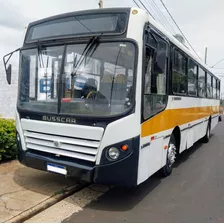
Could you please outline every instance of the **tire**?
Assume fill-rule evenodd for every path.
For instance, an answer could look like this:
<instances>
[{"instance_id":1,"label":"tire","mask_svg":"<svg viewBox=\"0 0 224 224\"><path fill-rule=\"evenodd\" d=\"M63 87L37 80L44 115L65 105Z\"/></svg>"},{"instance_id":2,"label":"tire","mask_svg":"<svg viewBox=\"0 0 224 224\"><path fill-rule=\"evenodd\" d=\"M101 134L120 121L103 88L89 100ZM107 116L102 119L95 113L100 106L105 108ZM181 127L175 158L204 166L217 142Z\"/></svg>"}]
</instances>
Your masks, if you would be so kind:
<instances>
[{"instance_id":1,"label":"tire","mask_svg":"<svg viewBox=\"0 0 224 224\"><path fill-rule=\"evenodd\" d=\"M211 127L210 121L209 120L208 124L205 136L202 138L202 142L204 143L208 143L210 139L210 135Z\"/></svg>"},{"instance_id":2,"label":"tire","mask_svg":"<svg viewBox=\"0 0 224 224\"><path fill-rule=\"evenodd\" d=\"M166 164L161 170L161 174L164 178L165 177L169 176L172 172L174 163L175 163L176 156L177 152L176 141L174 135L172 134L170 138L170 140L167 151L167 155ZM171 158L172 155L172 160Z\"/></svg>"}]
</instances>

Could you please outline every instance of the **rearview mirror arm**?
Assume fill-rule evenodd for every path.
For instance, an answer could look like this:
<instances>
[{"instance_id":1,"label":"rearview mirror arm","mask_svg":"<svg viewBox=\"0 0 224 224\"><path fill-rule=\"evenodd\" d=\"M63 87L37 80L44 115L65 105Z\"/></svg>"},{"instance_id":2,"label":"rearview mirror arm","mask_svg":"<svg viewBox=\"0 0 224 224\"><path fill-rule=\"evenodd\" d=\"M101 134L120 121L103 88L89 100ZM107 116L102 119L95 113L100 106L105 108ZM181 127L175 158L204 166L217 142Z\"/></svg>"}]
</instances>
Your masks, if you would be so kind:
<instances>
[{"instance_id":1,"label":"rearview mirror arm","mask_svg":"<svg viewBox=\"0 0 224 224\"><path fill-rule=\"evenodd\" d=\"M5 72L7 70L6 66L9 60L9 61L12 56L15 52L20 51L21 48L19 48L8 54L3 57L4 67L5 67ZM6 60L6 57L8 57L8 59ZM8 56L9 56L9 57Z\"/></svg>"}]
</instances>

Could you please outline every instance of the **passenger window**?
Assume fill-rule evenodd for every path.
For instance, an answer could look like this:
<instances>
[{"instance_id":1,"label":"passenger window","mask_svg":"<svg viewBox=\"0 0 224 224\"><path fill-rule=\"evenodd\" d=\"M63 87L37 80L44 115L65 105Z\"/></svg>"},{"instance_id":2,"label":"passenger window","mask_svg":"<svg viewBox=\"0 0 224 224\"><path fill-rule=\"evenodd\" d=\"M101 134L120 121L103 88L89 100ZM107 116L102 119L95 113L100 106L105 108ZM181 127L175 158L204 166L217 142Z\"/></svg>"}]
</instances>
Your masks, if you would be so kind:
<instances>
[{"instance_id":1,"label":"passenger window","mask_svg":"<svg viewBox=\"0 0 224 224\"><path fill-rule=\"evenodd\" d=\"M152 73L152 69L154 58L154 50L150 48L147 47L146 49L145 60L145 86L144 93L147 94L151 94L151 81Z\"/></svg>"},{"instance_id":2,"label":"passenger window","mask_svg":"<svg viewBox=\"0 0 224 224\"><path fill-rule=\"evenodd\" d=\"M217 81L217 99L220 99L220 81Z\"/></svg>"},{"instance_id":3,"label":"passenger window","mask_svg":"<svg viewBox=\"0 0 224 224\"><path fill-rule=\"evenodd\" d=\"M151 33L149 33L149 34L145 36L145 40L147 45L154 49L158 48L157 47L157 39L154 37L156 36Z\"/></svg>"},{"instance_id":4,"label":"passenger window","mask_svg":"<svg viewBox=\"0 0 224 224\"><path fill-rule=\"evenodd\" d=\"M207 73L207 98L212 98L213 95L212 90L212 79L211 75Z\"/></svg>"},{"instance_id":5,"label":"passenger window","mask_svg":"<svg viewBox=\"0 0 224 224\"><path fill-rule=\"evenodd\" d=\"M156 50L152 48L148 47L146 47L145 59L145 74L144 101L144 112L143 110L144 119L148 119L148 118L164 109L166 105L167 96L166 95L166 83L167 61L167 43L160 38L156 36L157 44Z\"/></svg>"},{"instance_id":6,"label":"passenger window","mask_svg":"<svg viewBox=\"0 0 224 224\"><path fill-rule=\"evenodd\" d=\"M198 85L199 97L201 97L205 98L206 96L205 81L205 72L200 66L199 68L199 72Z\"/></svg>"},{"instance_id":7,"label":"passenger window","mask_svg":"<svg viewBox=\"0 0 224 224\"><path fill-rule=\"evenodd\" d=\"M184 56L179 52L175 50L174 53L173 63L172 74L172 87L173 93L185 95L187 91L187 70L187 60L185 56Z\"/></svg>"},{"instance_id":8,"label":"passenger window","mask_svg":"<svg viewBox=\"0 0 224 224\"><path fill-rule=\"evenodd\" d=\"M197 96L197 84L198 70L198 66L191 60L189 60L188 73L188 94L191 96Z\"/></svg>"},{"instance_id":9,"label":"passenger window","mask_svg":"<svg viewBox=\"0 0 224 224\"><path fill-rule=\"evenodd\" d=\"M217 98L216 93L217 95L217 81L213 76L213 98L216 99Z\"/></svg>"}]
</instances>

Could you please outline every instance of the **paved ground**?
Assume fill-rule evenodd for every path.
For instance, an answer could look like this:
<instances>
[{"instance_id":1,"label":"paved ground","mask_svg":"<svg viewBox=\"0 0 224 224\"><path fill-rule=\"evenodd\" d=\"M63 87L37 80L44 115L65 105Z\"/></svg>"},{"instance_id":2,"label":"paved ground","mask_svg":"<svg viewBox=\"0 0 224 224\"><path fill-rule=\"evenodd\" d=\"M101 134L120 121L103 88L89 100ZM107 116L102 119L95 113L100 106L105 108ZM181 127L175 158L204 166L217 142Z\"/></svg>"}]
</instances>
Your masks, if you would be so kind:
<instances>
[{"instance_id":1,"label":"paved ground","mask_svg":"<svg viewBox=\"0 0 224 224\"><path fill-rule=\"evenodd\" d=\"M93 184L75 193L45 210L42 212L25 221L25 223L60 223L68 217L70 217L73 213L77 213L83 210L84 207L92 201L104 194L110 189L110 186L103 185L105 186Z\"/></svg>"},{"instance_id":2,"label":"paved ground","mask_svg":"<svg viewBox=\"0 0 224 224\"><path fill-rule=\"evenodd\" d=\"M197 143L193 148L189 150L180 157L175 169L170 177L163 179L155 176L145 183L133 190L121 189L115 188L110 191L101 197L96 201L89 204L83 211L73 215L74 216L64 222L224 222L224 122L219 124L213 132L213 136L208 144L201 144Z\"/></svg>"},{"instance_id":3,"label":"paved ground","mask_svg":"<svg viewBox=\"0 0 224 224\"><path fill-rule=\"evenodd\" d=\"M28 214L34 210L38 206L43 206L63 194L62 190L66 190L71 189L76 185L77 181L70 179L66 179L62 176L59 176L54 174L50 174L32 169L22 166L17 160L12 162L3 164L0 165L0 223L8 221L21 217L22 214Z\"/></svg>"}]
</instances>

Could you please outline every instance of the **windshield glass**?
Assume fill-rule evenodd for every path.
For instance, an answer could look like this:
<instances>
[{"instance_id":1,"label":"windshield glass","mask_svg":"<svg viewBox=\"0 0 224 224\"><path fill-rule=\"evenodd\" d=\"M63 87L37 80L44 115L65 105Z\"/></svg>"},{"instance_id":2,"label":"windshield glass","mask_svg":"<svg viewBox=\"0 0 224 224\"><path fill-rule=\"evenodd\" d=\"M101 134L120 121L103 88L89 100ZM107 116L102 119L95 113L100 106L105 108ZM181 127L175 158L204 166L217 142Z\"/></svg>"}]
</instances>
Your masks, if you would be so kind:
<instances>
[{"instance_id":1,"label":"windshield glass","mask_svg":"<svg viewBox=\"0 0 224 224\"><path fill-rule=\"evenodd\" d=\"M51 20L34 25L29 28L26 37L26 41L31 41L43 39L48 38L52 39L57 37L73 35L79 35L89 33L121 33L125 30L125 26L127 22L127 13L98 13L96 14L78 15L69 17Z\"/></svg>"},{"instance_id":2,"label":"windshield glass","mask_svg":"<svg viewBox=\"0 0 224 224\"><path fill-rule=\"evenodd\" d=\"M20 108L33 111L73 115L106 116L116 115L124 112L130 108L133 104L134 97L133 92L133 75L134 67L135 47L132 43L126 42L113 42L109 43L97 43L84 55L86 44L76 44L66 46L66 52L63 59L64 46L42 48L39 52L39 56L37 49L27 50L21 51L21 62L20 66L21 73L20 80L19 103Z\"/></svg>"},{"instance_id":3,"label":"windshield glass","mask_svg":"<svg viewBox=\"0 0 224 224\"><path fill-rule=\"evenodd\" d=\"M36 111L49 112L58 113L58 93L59 88L58 88L60 72L62 64L62 58L64 47L60 46L61 47L49 47L41 50L38 56L38 49L32 49L21 51L20 66L19 94L19 106L24 109Z\"/></svg>"}]
</instances>

